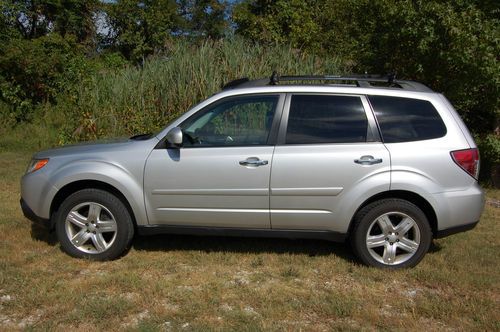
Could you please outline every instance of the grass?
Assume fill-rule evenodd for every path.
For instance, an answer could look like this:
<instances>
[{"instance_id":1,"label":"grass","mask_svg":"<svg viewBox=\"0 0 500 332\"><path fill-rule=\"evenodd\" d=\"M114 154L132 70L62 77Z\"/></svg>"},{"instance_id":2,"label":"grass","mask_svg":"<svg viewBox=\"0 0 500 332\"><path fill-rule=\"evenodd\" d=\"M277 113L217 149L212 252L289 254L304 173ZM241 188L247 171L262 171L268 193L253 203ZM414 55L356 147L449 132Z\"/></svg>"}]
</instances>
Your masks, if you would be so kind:
<instances>
[{"instance_id":1,"label":"grass","mask_svg":"<svg viewBox=\"0 0 500 332\"><path fill-rule=\"evenodd\" d=\"M233 40L215 41L206 41L198 45L180 41L172 44L168 55L148 60L142 68L128 67L117 70L106 70L92 74L72 92L59 98L57 107L44 113L65 114L64 131L61 140L68 143L77 140L143 133L161 128L190 107L220 90L221 86L232 80L244 77L256 78L269 77L275 69L282 74L338 74L347 69L338 56L321 57L284 46L264 46L247 42L238 38Z\"/></svg>"},{"instance_id":2,"label":"grass","mask_svg":"<svg viewBox=\"0 0 500 332\"><path fill-rule=\"evenodd\" d=\"M19 206L19 180L30 157L28 152L4 150L0 152L0 307L0 330L22 329L91 330L139 330L143 331L170 330L343 330L500 330L500 237L500 210L488 205L480 223L473 231L434 241L433 249L415 269L391 272L359 266L346 245L320 241L228 238L202 238L182 236L160 236L136 238L130 252L120 260L102 263L73 259L62 253L53 235L33 226L22 216ZM488 196L499 197L499 191L488 190Z\"/></svg>"}]
</instances>

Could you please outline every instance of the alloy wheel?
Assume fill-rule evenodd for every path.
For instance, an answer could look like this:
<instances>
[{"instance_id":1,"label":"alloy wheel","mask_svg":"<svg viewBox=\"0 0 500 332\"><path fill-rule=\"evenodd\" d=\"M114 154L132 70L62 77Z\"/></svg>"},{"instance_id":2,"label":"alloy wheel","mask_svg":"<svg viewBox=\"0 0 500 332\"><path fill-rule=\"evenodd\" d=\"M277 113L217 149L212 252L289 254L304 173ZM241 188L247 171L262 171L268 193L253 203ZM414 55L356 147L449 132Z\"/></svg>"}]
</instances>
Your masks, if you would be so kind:
<instances>
[{"instance_id":1,"label":"alloy wheel","mask_svg":"<svg viewBox=\"0 0 500 332\"><path fill-rule=\"evenodd\" d=\"M114 215L104 206L94 202L84 202L76 206L70 211L66 217L65 224L66 235L75 248L85 253L95 254L104 252L111 247L117 236L117 225Z\"/></svg>"},{"instance_id":2,"label":"alloy wheel","mask_svg":"<svg viewBox=\"0 0 500 332\"><path fill-rule=\"evenodd\" d=\"M375 219L371 224L366 235L366 244L368 251L373 258L379 262L386 265L392 265L404 263L414 256L420 246L421 234L419 227L413 218L401 212L390 212L382 215Z\"/></svg>"}]
</instances>

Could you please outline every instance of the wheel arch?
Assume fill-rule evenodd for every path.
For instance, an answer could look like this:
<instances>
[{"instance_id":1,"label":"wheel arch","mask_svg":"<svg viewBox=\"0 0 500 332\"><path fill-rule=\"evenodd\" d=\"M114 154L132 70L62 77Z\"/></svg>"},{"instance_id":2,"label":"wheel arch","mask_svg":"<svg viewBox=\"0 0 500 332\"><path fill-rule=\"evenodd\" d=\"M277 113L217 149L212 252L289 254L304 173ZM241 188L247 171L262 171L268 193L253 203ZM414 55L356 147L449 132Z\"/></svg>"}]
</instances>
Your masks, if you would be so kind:
<instances>
[{"instance_id":1,"label":"wheel arch","mask_svg":"<svg viewBox=\"0 0 500 332\"><path fill-rule=\"evenodd\" d=\"M80 190L87 189L98 189L109 192L117 197L124 204L128 211L132 219L135 228L137 228L136 216L129 202L125 196L122 192L112 185L108 183L96 180L76 180L78 181L71 182L62 187L56 194L53 199L50 206L50 225L51 231L55 226L55 222L53 216L58 210L61 205L66 198L72 194Z\"/></svg>"},{"instance_id":2,"label":"wheel arch","mask_svg":"<svg viewBox=\"0 0 500 332\"><path fill-rule=\"evenodd\" d=\"M360 210L369 204L382 199L397 198L406 200L414 204L422 210L426 216L430 225L432 233L435 238L438 230L438 222L436 213L434 209L430 203L426 199L420 195L414 192L402 190L391 190L376 194L365 200L357 209L353 215L350 222L348 230L348 237L351 234L354 226L354 221L355 217Z\"/></svg>"}]
</instances>

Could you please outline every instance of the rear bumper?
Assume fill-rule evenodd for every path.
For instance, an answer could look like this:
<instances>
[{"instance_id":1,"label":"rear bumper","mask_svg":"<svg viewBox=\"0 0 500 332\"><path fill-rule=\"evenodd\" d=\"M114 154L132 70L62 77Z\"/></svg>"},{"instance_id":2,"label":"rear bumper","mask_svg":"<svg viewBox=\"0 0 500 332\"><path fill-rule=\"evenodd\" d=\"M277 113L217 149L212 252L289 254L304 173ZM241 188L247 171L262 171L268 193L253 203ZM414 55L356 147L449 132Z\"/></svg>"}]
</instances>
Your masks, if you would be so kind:
<instances>
[{"instance_id":1,"label":"rear bumper","mask_svg":"<svg viewBox=\"0 0 500 332\"><path fill-rule=\"evenodd\" d=\"M23 213L25 217L34 223L50 230L53 228L52 222L48 219L43 218L36 215L33 211L21 197L20 201L20 205Z\"/></svg>"},{"instance_id":2,"label":"rear bumper","mask_svg":"<svg viewBox=\"0 0 500 332\"><path fill-rule=\"evenodd\" d=\"M480 218L484 208L485 201L484 192L477 183L465 190L458 191L444 192L433 195L434 202L434 206L438 222L438 237L442 237L474 228Z\"/></svg>"},{"instance_id":3,"label":"rear bumper","mask_svg":"<svg viewBox=\"0 0 500 332\"><path fill-rule=\"evenodd\" d=\"M434 238L441 238L458 233L467 231L471 230L476 227L479 221L477 221L472 223L453 227L437 231L437 233Z\"/></svg>"}]
</instances>

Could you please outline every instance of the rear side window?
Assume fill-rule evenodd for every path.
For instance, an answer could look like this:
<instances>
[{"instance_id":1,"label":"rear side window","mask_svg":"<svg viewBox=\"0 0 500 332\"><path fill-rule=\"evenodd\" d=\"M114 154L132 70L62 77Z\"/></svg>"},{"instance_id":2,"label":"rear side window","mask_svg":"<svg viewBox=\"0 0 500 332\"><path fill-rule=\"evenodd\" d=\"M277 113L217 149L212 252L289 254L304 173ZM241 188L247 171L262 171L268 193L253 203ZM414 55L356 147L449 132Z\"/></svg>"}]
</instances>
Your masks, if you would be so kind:
<instances>
[{"instance_id":1,"label":"rear side window","mask_svg":"<svg viewBox=\"0 0 500 332\"><path fill-rule=\"evenodd\" d=\"M315 95L293 95L291 100L285 144L306 144L329 143L343 143L366 142L367 135L368 123L363 105L360 98L355 96L337 96Z\"/></svg>"},{"instance_id":2,"label":"rear side window","mask_svg":"<svg viewBox=\"0 0 500 332\"><path fill-rule=\"evenodd\" d=\"M415 141L431 139L442 137L446 134L446 128L442 120L434 106L429 101L406 98L382 96L369 96L370 102L373 108L380 127L384 143L393 143Z\"/></svg>"}]
</instances>

